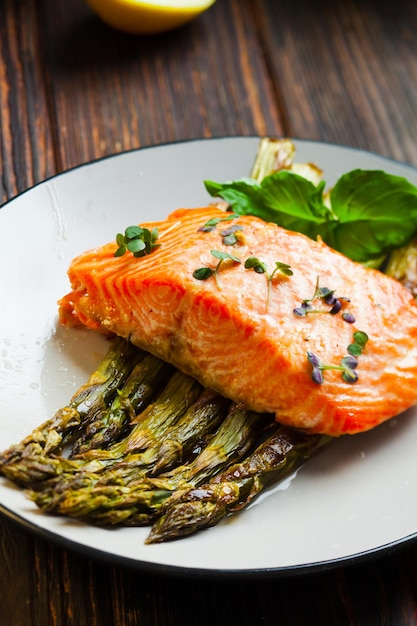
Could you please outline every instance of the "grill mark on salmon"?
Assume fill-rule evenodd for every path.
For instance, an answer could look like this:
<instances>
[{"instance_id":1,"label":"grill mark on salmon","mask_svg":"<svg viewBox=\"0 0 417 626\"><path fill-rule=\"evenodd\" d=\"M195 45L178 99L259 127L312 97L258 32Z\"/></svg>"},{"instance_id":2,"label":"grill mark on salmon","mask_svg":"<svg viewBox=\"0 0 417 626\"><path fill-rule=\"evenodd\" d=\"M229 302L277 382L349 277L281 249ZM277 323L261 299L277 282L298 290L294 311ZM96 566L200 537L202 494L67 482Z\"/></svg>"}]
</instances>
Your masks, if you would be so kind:
<instances>
[{"instance_id":1,"label":"grill mark on salmon","mask_svg":"<svg viewBox=\"0 0 417 626\"><path fill-rule=\"evenodd\" d=\"M200 232L199 228L213 217L224 217L224 211L211 206L200 209L179 209L166 220L142 225L150 229L157 227L160 233L159 246L148 256L138 259L129 254L114 258L115 242L84 253L72 261L68 272L72 289L59 303L61 322L68 327L80 324L99 331L119 335L174 365L203 384L256 411L274 413L280 423L314 432L326 433L335 436L368 430L417 403L417 305L403 286L378 271L367 269L332 250L326 245L251 216L243 216L225 223L224 229L236 223L243 227L243 238L237 246L224 246L220 234L222 224L213 232ZM339 371L325 371L323 385L313 383L306 351L314 352L324 364L339 365L356 330L365 331L370 338L356 368L360 379L354 385L344 382ZM354 324L345 323L340 314L312 313L300 318L293 314L293 309L314 294L318 276L320 284L351 300L346 306L356 319ZM250 256L258 257L272 271L277 260L289 264L294 272L293 276L276 275L273 281L271 302L267 308L267 276L244 268L244 260ZM192 272L201 267L215 267L217 262L210 253L214 248L241 257L241 264L224 261L218 273L219 287L213 277L205 281L195 279ZM319 300L311 304L318 309L330 309Z\"/></svg>"}]
</instances>

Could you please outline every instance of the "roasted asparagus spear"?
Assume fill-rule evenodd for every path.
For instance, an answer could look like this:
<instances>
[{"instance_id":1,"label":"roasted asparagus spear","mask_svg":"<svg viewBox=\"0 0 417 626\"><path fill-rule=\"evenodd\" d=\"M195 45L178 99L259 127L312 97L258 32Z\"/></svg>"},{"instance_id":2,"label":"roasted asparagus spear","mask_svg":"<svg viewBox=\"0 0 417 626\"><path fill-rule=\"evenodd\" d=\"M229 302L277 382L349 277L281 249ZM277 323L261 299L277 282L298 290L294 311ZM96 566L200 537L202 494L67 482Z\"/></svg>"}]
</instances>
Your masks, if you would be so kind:
<instances>
[{"instance_id":1,"label":"roasted asparagus spear","mask_svg":"<svg viewBox=\"0 0 417 626\"><path fill-rule=\"evenodd\" d=\"M146 543L155 543L179 538L216 524L229 513L236 513L246 506L268 485L284 478L331 441L331 437L319 435L307 435L289 428L276 426L273 433L250 455L241 462L227 467L222 473L218 474L209 482L182 492L177 497L173 497L161 516L155 522Z\"/></svg>"},{"instance_id":2,"label":"roasted asparagus spear","mask_svg":"<svg viewBox=\"0 0 417 626\"><path fill-rule=\"evenodd\" d=\"M28 468L28 458L21 471L27 474L38 471L37 464L50 471L49 476L44 469L45 482L39 484L35 482L29 483L27 476L21 477L21 483L26 478L26 484L33 489L32 499L42 508L52 508L51 502L57 494L76 489L93 488L99 482L101 487L106 484L126 485L148 475L154 475L186 461L202 445L209 434L215 432L225 415L229 401L213 391L204 390L181 418L177 424L167 429L166 433L145 450L137 453L135 452L99 459L99 451L87 453L82 457L69 460L61 459L35 458L30 462L36 466ZM158 406L158 399L153 406ZM93 453L95 458L89 458Z\"/></svg>"},{"instance_id":3,"label":"roasted asparagus spear","mask_svg":"<svg viewBox=\"0 0 417 626\"><path fill-rule=\"evenodd\" d=\"M125 438L112 444L107 450L97 449L87 450L83 455L83 459L110 459L115 460L123 458L127 454L143 451L159 440L169 428L175 425L188 409L195 401L202 390L201 385L192 378L175 370L166 385L154 402L150 404L130 422L133 427Z\"/></svg>"},{"instance_id":4,"label":"roasted asparagus spear","mask_svg":"<svg viewBox=\"0 0 417 626\"><path fill-rule=\"evenodd\" d=\"M127 481L123 462L111 469L111 474L91 476L80 474L75 475L71 483L54 489L47 499L44 493L34 492L30 495L45 511L75 517L98 524L115 525L113 524L138 525L148 524L153 521L163 505L171 496L179 491L202 483L234 461L243 457L254 445L258 439L261 431L270 417L245 410L241 406L233 405L216 433L208 444L191 462L178 466L173 470L154 478L141 478L133 481L130 467Z\"/></svg>"},{"instance_id":5,"label":"roasted asparagus spear","mask_svg":"<svg viewBox=\"0 0 417 626\"><path fill-rule=\"evenodd\" d=\"M95 420L89 423L79 439L74 443L71 457L78 456L90 449L105 448L119 439L126 430L128 426L156 395L172 373L173 367L148 353L140 362L135 365L122 389L117 393L111 405L99 414Z\"/></svg>"},{"instance_id":6,"label":"roasted asparagus spear","mask_svg":"<svg viewBox=\"0 0 417 626\"><path fill-rule=\"evenodd\" d=\"M94 421L107 407L137 362L144 358L145 353L123 339L117 338L112 342L106 355L96 370L90 377L87 383L80 388L74 395L67 406L57 411L55 415L33 431L20 443L12 446L0 454L0 472L8 476L8 471L12 464L17 463L25 456L30 457L32 451L46 455L56 452L61 452L63 447L71 442L87 424Z\"/></svg>"},{"instance_id":7,"label":"roasted asparagus spear","mask_svg":"<svg viewBox=\"0 0 417 626\"><path fill-rule=\"evenodd\" d=\"M127 453L146 448L152 438L158 442L158 437L184 413L200 392L201 387L194 379L175 371L155 401L147 406L138 416L133 415L135 406L139 406L144 397L143 390L130 380L125 393L121 390L119 396L127 406L130 397L132 413L130 417L134 427L126 437L113 443L108 449L89 448L84 454L67 458L61 454L54 454L58 447L48 450L36 441L30 440L19 449L19 454L14 454L10 461L0 467L0 472L16 483L27 487L50 490L54 482L68 483L76 472L92 473L100 471L124 457ZM117 422L120 420L120 404L117 397L113 404ZM106 407L104 411L106 423L111 423L113 413ZM167 374L163 363L162 367L156 366L156 371L163 375L161 382ZM47 486L37 485L37 483L48 480ZM144 389L149 392L149 387L145 384ZM100 420L96 418L94 423Z\"/></svg>"},{"instance_id":8,"label":"roasted asparagus spear","mask_svg":"<svg viewBox=\"0 0 417 626\"><path fill-rule=\"evenodd\" d=\"M29 437L19 453L14 455L0 470L8 478L18 484L34 487L38 482L60 477L61 480L78 471L99 471L109 464L111 459L107 458L103 461L98 456L92 459L82 457L80 452L93 449L101 443L101 456L105 455L105 447L112 442L116 443L124 429L128 428L130 422L136 418L136 413L148 405L150 400L167 380L168 375L174 371L172 367L155 357L143 353L143 357L134 366L124 385L116 394L112 403L101 411L94 410L94 418L82 420L82 413L76 423L79 438L74 442L72 455L68 458L58 453L59 449L50 445L48 448L38 441ZM118 368L119 362L115 360L111 385L122 382ZM74 456L74 451L79 451L78 455ZM52 430L47 434L50 438ZM111 374L109 370L109 382Z\"/></svg>"}]
</instances>

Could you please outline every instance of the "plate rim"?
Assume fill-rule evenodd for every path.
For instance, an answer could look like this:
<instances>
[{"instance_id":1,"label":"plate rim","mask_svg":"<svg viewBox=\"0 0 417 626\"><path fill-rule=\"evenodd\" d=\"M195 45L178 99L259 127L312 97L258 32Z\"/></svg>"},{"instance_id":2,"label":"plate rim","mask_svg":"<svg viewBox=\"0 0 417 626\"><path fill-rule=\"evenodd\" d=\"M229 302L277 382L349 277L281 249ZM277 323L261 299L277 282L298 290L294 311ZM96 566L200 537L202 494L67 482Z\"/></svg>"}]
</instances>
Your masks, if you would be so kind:
<instances>
[{"instance_id":1,"label":"plate rim","mask_svg":"<svg viewBox=\"0 0 417 626\"><path fill-rule=\"evenodd\" d=\"M215 568L189 567L146 561L110 553L94 547L82 544L65 536L31 522L0 503L0 513L10 520L16 523L22 528L45 541L51 541L62 548L73 551L82 556L96 560L109 565L127 567L133 570L138 570L155 574L173 575L186 578L193 577L205 578L220 577L243 579L271 577L281 578L312 575L314 574L333 571L341 567L351 567L371 562L379 558L392 556L414 546L417 542L417 531L401 539L350 555L316 562L285 566L258 568Z\"/></svg>"},{"instance_id":2,"label":"plate rim","mask_svg":"<svg viewBox=\"0 0 417 626\"><path fill-rule=\"evenodd\" d=\"M405 167L414 173L417 172L417 165L414 165L409 162L396 159L376 152L368 149L334 142L329 142L318 139L307 139L294 136L265 134L266 135L246 134L237 134L235 135L221 135L210 137L195 137L190 139L169 141L132 148L113 153L92 159L72 166L60 172L48 176L37 182L8 199L0 205L0 211L13 202L40 186L64 176L72 172L103 162L134 153L166 147L184 144L214 142L233 139L250 139L257 140L267 137L272 137L275 139L288 139L296 143L305 144L313 144L330 147L338 148L368 155L384 160L388 163Z\"/></svg>"}]
</instances>

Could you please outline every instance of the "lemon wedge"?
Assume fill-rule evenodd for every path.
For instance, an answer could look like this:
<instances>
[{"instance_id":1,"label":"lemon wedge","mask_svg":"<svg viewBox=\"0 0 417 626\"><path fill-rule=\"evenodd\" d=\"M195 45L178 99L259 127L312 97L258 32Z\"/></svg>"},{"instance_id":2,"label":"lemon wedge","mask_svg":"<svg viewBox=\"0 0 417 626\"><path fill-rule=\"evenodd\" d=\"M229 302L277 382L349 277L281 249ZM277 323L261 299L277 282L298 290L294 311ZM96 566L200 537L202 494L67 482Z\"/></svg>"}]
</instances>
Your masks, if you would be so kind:
<instances>
[{"instance_id":1,"label":"lemon wedge","mask_svg":"<svg viewBox=\"0 0 417 626\"><path fill-rule=\"evenodd\" d=\"M165 32L176 28L190 21L214 4L215 0L113 0L86 0L94 12L108 25L119 30L136 34L152 34Z\"/></svg>"}]
</instances>

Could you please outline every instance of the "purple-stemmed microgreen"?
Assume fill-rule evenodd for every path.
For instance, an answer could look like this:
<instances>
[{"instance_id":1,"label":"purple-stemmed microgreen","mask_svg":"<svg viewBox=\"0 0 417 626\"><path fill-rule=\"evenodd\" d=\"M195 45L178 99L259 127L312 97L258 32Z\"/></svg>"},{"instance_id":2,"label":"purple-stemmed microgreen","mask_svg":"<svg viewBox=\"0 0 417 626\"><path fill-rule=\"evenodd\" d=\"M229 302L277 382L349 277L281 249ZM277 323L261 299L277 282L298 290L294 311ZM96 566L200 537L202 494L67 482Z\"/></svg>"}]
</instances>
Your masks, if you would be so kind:
<instances>
[{"instance_id":1,"label":"purple-stemmed microgreen","mask_svg":"<svg viewBox=\"0 0 417 626\"><path fill-rule=\"evenodd\" d=\"M333 365L323 364L314 353L307 351L307 358L312 367L311 378L317 384L323 384L324 380L323 371L332 370L340 371L343 379L346 382L352 384L356 383L358 379L358 373L355 371L358 365L358 359L350 354L342 358L340 365Z\"/></svg>"},{"instance_id":2,"label":"purple-stemmed microgreen","mask_svg":"<svg viewBox=\"0 0 417 626\"><path fill-rule=\"evenodd\" d=\"M223 245L228 246L232 246L238 244L240 238L240 234L243 230L243 226L239 224L235 224L224 230L219 233L222 239ZM199 228L199 232L211 232L216 230L217 225L221 222L229 221L235 219L239 217L239 215L231 213L221 218L219 217L213 218L207 221L203 226Z\"/></svg>"},{"instance_id":3,"label":"purple-stemmed microgreen","mask_svg":"<svg viewBox=\"0 0 417 626\"><path fill-rule=\"evenodd\" d=\"M303 300L300 306L293 309L294 314L299 317L304 317L310 313L320 314L323 313L328 313L332 315L335 315L341 311L344 302L350 302L350 299L346 297L335 297L335 290L331 290L326 287L320 287L319 282L319 278L317 276L315 290L313 295L311 298ZM324 303L330 306L330 309L313 308L312 302L317 299L320 299ZM356 318L350 313L345 310L342 314L342 318L347 322L354 323Z\"/></svg>"},{"instance_id":4,"label":"purple-stemmed microgreen","mask_svg":"<svg viewBox=\"0 0 417 626\"><path fill-rule=\"evenodd\" d=\"M238 224L234 224L229 228L222 231L220 233L222 240L223 245L230 246L236 245L239 241L240 234L243 230L243 226Z\"/></svg>"},{"instance_id":5,"label":"purple-stemmed microgreen","mask_svg":"<svg viewBox=\"0 0 417 626\"><path fill-rule=\"evenodd\" d=\"M220 222L230 221L240 217L238 214L233 213L229 213L224 217L219 217L213 218L209 220L202 226L197 231L204 232L211 232L215 230L217 226Z\"/></svg>"},{"instance_id":6,"label":"purple-stemmed microgreen","mask_svg":"<svg viewBox=\"0 0 417 626\"><path fill-rule=\"evenodd\" d=\"M272 283L275 275L279 272L286 276L293 276L293 271L289 265L278 261L275 264L273 271L269 273L266 264L258 259L257 257L248 257L245 262L244 267L247 269L253 269L257 273L261 274L265 274L267 281L267 310L269 309L271 301L272 293Z\"/></svg>"},{"instance_id":7,"label":"purple-stemmed microgreen","mask_svg":"<svg viewBox=\"0 0 417 626\"><path fill-rule=\"evenodd\" d=\"M241 259L238 257L222 251L216 250L211 250L210 252L214 258L218 259L218 262L215 268L205 267L200 268L196 269L193 273L193 277L199 280L206 280L212 276L214 276L216 283L218 288L221 289L218 275L220 267L225 261L229 260L235 263L241 263Z\"/></svg>"},{"instance_id":8,"label":"purple-stemmed microgreen","mask_svg":"<svg viewBox=\"0 0 417 626\"><path fill-rule=\"evenodd\" d=\"M326 365L321 363L317 355L309 351L307 353L307 358L312 367L311 377L313 381L318 384L323 384L324 380L323 372L327 370L337 370L342 372L342 377L345 382L352 384L356 383L358 379L358 375L356 371L358 364L358 358L364 350L369 338L365 332L356 330L353 334L353 341L348 346L347 350L349 354L341 359L340 365Z\"/></svg>"}]
</instances>

